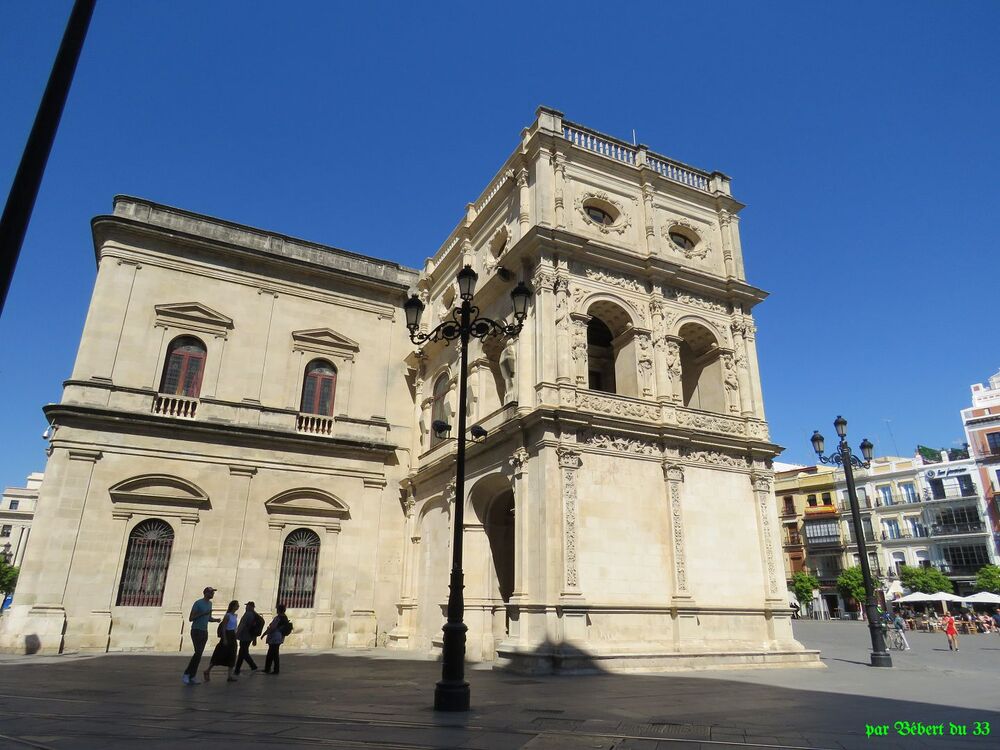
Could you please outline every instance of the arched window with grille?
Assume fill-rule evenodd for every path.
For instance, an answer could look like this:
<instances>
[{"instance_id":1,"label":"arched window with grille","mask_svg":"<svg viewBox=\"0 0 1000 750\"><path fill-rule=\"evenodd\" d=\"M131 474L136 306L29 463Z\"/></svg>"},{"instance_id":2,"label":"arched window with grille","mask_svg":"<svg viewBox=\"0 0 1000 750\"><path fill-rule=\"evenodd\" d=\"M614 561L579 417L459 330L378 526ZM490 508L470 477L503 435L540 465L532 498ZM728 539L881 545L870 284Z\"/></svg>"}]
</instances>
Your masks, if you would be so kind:
<instances>
[{"instance_id":1,"label":"arched window with grille","mask_svg":"<svg viewBox=\"0 0 1000 750\"><path fill-rule=\"evenodd\" d=\"M206 356L206 349L203 343L196 338L188 336L175 338L170 344L167 353L160 389L163 394L184 396L195 398L199 397Z\"/></svg>"},{"instance_id":2,"label":"arched window with grille","mask_svg":"<svg viewBox=\"0 0 1000 750\"><path fill-rule=\"evenodd\" d=\"M285 539L280 571L277 603L281 603L290 608L313 608L320 544L320 538L316 533L308 529L300 528L291 532Z\"/></svg>"},{"instance_id":3,"label":"arched window with grille","mask_svg":"<svg viewBox=\"0 0 1000 750\"><path fill-rule=\"evenodd\" d=\"M174 537L173 529L168 523L160 519L148 519L136 525L130 534L117 601L117 606L161 606Z\"/></svg>"},{"instance_id":4,"label":"arched window with grille","mask_svg":"<svg viewBox=\"0 0 1000 750\"><path fill-rule=\"evenodd\" d=\"M310 362L306 367L302 393L301 412L325 416L332 416L335 396L337 373L336 368L328 361L318 359Z\"/></svg>"}]
</instances>

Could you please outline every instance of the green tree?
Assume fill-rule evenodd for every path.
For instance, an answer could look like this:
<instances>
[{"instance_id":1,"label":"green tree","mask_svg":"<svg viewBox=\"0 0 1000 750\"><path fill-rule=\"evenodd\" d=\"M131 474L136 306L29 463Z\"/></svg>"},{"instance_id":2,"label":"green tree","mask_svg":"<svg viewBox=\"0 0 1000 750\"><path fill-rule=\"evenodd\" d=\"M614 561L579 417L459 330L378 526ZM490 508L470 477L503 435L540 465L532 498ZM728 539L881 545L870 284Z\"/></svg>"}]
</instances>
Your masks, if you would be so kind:
<instances>
[{"instance_id":1,"label":"green tree","mask_svg":"<svg viewBox=\"0 0 1000 750\"><path fill-rule=\"evenodd\" d=\"M9 564L6 560L0 559L0 593L4 596L13 592L16 585L19 572L18 568Z\"/></svg>"},{"instance_id":2,"label":"green tree","mask_svg":"<svg viewBox=\"0 0 1000 750\"><path fill-rule=\"evenodd\" d=\"M984 565L978 572L976 578L976 587L978 591L982 591L1000 594L1000 567L993 565Z\"/></svg>"},{"instance_id":3,"label":"green tree","mask_svg":"<svg viewBox=\"0 0 1000 750\"><path fill-rule=\"evenodd\" d=\"M920 567L900 566L899 573L903 586L914 592L920 592L928 594L940 592L950 593L954 590L951 581L942 573L938 569L930 567Z\"/></svg>"},{"instance_id":4,"label":"green tree","mask_svg":"<svg viewBox=\"0 0 1000 750\"><path fill-rule=\"evenodd\" d=\"M853 599L857 604L859 612L862 605L865 601L866 595L862 571L860 566L856 565L848 568L845 568L838 577L836 583L838 589L845 599ZM877 589L881 587L881 581L878 577L873 575L873 586Z\"/></svg>"},{"instance_id":5,"label":"green tree","mask_svg":"<svg viewBox=\"0 0 1000 750\"><path fill-rule=\"evenodd\" d=\"M801 571L795 573L792 578L792 589L798 601L804 608L808 608L813 599L813 593L815 589L819 588L819 582L817 578L808 572Z\"/></svg>"}]
</instances>

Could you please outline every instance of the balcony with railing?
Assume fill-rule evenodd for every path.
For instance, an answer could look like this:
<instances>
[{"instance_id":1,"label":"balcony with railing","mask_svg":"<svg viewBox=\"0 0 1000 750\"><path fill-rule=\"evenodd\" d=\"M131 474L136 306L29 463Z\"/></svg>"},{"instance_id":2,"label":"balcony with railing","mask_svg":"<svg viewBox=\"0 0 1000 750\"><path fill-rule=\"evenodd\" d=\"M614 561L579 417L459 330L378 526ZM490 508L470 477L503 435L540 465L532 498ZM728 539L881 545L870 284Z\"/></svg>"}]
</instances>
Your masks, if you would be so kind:
<instances>
[{"instance_id":1,"label":"balcony with railing","mask_svg":"<svg viewBox=\"0 0 1000 750\"><path fill-rule=\"evenodd\" d=\"M948 492L936 495L931 491L925 488L923 501L929 503L933 503L957 501L976 499L979 495L975 488L967 488L957 492Z\"/></svg>"},{"instance_id":2,"label":"balcony with railing","mask_svg":"<svg viewBox=\"0 0 1000 750\"><path fill-rule=\"evenodd\" d=\"M886 543L899 542L920 538L928 538L930 535L929 529L922 527L914 531L912 530L893 532L881 531L880 536L881 540Z\"/></svg>"},{"instance_id":3,"label":"balcony with railing","mask_svg":"<svg viewBox=\"0 0 1000 750\"><path fill-rule=\"evenodd\" d=\"M953 564L946 561L935 561L932 565L946 575L957 577L975 577L981 568L989 563L971 564Z\"/></svg>"},{"instance_id":4,"label":"balcony with railing","mask_svg":"<svg viewBox=\"0 0 1000 750\"><path fill-rule=\"evenodd\" d=\"M809 536L807 533L804 538L808 547L811 549L838 547L842 548L845 546L843 538L839 535L831 535Z\"/></svg>"},{"instance_id":5,"label":"balcony with railing","mask_svg":"<svg viewBox=\"0 0 1000 750\"><path fill-rule=\"evenodd\" d=\"M980 522L969 522L946 524L932 524L930 530L931 536L937 537L976 534L984 534L989 533L985 523Z\"/></svg>"},{"instance_id":6,"label":"balcony with railing","mask_svg":"<svg viewBox=\"0 0 1000 750\"><path fill-rule=\"evenodd\" d=\"M805 515L808 517L823 516L835 516L838 512L837 506L830 504L820 504L822 505L808 506L804 509Z\"/></svg>"},{"instance_id":7,"label":"balcony with railing","mask_svg":"<svg viewBox=\"0 0 1000 750\"><path fill-rule=\"evenodd\" d=\"M582 125L563 120L563 137L576 146L632 167L648 167L668 180L685 185L700 191L711 192L713 188L713 178L711 174L656 153L650 151L644 146L633 145L590 129Z\"/></svg>"},{"instance_id":8,"label":"balcony with railing","mask_svg":"<svg viewBox=\"0 0 1000 750\"><path fill-rule=\"evenodd\" d=\"M156 415L174 418L194 420L196 417L200 399L185 396L164 394L156 394L153 400L152 413Z\"/></svg>"},{"instance_id":9,"label":"balcony with railing","mask_svg":"<svg viewBox=\"0 0 1000 750\"><path fill-rule=\"evenodd\" d=\"M803 536L796 531L794 532L788 532L784 535L783 542L784 546L793 547L799 547L803 546Z\"/></svg>"}]
</instances>

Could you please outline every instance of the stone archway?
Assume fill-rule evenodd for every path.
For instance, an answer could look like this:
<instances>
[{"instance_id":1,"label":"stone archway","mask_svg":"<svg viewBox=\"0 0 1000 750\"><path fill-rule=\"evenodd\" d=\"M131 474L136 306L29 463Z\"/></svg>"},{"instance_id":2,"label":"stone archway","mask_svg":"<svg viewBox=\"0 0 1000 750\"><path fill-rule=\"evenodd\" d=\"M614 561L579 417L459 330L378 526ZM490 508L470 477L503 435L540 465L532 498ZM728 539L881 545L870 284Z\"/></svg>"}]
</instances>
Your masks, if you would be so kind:
<instances>
[{"instance_id":1,"label":"stone archway","mask_svg":"<svg viewBox=\"0 0 1000 750\"><path fill-rule=\"evenodd\" d=\"M469 493L466 529L466 621L469 627L468 651L470 659L488 661L495 660L496 645L507 636L509 627L508 604L514 592L516 576L516 543L514 516L514 493L509 477L496 473L484 476L476 482Z\"/></svg>"}]
</instances>

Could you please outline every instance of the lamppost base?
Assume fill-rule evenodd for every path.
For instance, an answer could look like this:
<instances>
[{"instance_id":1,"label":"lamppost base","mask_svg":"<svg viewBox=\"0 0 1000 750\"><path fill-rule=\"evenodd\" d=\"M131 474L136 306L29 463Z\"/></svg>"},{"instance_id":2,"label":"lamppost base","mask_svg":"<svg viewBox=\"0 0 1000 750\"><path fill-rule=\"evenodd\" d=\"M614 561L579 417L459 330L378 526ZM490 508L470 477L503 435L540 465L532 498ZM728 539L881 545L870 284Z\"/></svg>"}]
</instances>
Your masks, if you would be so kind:
<instances>
[{"instance_id":1,"label":"lamppost base","mask_svg":"<svg viewBox=\"0 0 1000 750\"><path fill-rule=\"evenodd\" d=\"M887 653L877 653L873 652L871 655L871 666L876 667L893 667L891 655Z\"/></svg>"},{"instance_id":2,"label":"lamppost base","mask_svg":"<svg viewBox=\"0 0 1000 750\"><path fill-rule=\"evenodd\" d=\"M449 681L443 680L436 683L434 702L434 711L462 712L470 710L470 687L466 681Z\"/></svg>"}]
</instances>

